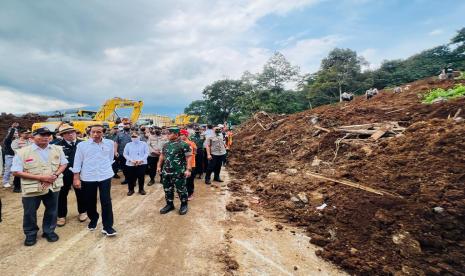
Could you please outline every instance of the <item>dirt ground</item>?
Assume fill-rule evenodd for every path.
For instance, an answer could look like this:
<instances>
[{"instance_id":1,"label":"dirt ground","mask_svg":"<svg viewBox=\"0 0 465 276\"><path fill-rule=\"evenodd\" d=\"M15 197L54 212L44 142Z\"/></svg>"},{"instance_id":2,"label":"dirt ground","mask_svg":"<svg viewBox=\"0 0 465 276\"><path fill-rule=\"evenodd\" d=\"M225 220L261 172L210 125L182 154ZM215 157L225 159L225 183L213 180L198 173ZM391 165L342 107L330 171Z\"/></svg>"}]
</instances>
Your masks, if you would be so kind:
<instances>
[{"instance_id":1,"label":"dirt ground","mask_svg":"<svg viewBox=\"0 0 465 276\"><path fill-rule=\"evenodd\" d=\"M421 103L421 97L432 88L450 88L458 83L453 81L438 81L434 77L403 85L404 91L398 95L387 89L369 101L357 96L352 102L323 106L297 114L287 115L260 114L241 126L235 138L235 145L230 160L233 179L230 184L230 188L236 196L245 198L244 203L253 202L250 206L253 210L259 210L266 215L306 230L312 243L321 247L317 255L334 263L351 274L362 275L465 275L465 147L465 119L465 98L459 98L445 102L428 105ZM384 124L394 121L405 129L402 133L374 140L368 135L354 135L346 139L347 135L336 128L344 126L377 123ZM314 177L314 173L380 190L395 196L383 196ZM237 203L232 208L241 208L241 204ZM267 131L257 124L268 127Z\"/></svg>"},{"instance_id":2,"label":"dirt ground","mask_svg":"<svg viewBox=\"0 0 465 276\"><path fill-rule=\"evenodd\" d=\"M126 186L114 180L112 192L115 226L119 234L113 238L104 237L99 231L89 232L86 228L87 223L78 223L74 194L69 195L69 207L68 224L56 230L60 237L57 243L49 243L41 237L34 247L23 247L22 220L22 211L20 195L12 193L9 189L2 189L0 193L3 203L3 221L0 225L0 271L2 276L13 275L203 275L316 275L346 275L333 266L318 258L314 253L316 249L302 233L287 227L278 231L273 220L262 218L248 209L244 212L228 213L225 207L230 198L227 182L209 187L197 180L195 198L191 201L189 214L181 217L175 212L163 216L158 213L164 202L163 191L160 184L148 187L146 196L137 195L126 197ZM43 206L38 211L38 222L42 219ZM228 175L224 172L223 178L228 181ZM100 221L97 230L101 227Z\"/></svg>"},{"instance_id":3,"label":"dirt ground","mask_svg":"<svg viewBox=\"0 0 465 276\"><path fill-rule=\"evenodd\" d=\"M43 121L47 118L46 117L31 113L23 115L24 116L19 117L9 114L2 113L1 115L0 113L0 142L3 141L4 137L6 136L8 128L14 123L17 122L19 123L19 128L24 129L31 129L33 123Z\"/></svg>"}]
</instances>

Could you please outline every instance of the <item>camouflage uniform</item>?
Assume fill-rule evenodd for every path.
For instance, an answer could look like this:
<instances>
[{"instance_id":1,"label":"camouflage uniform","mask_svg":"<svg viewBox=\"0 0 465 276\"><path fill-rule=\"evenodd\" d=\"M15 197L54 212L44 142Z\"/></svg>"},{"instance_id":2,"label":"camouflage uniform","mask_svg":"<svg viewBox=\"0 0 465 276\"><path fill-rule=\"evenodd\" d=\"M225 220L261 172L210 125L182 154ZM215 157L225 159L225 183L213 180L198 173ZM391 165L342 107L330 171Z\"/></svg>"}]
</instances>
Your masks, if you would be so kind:
<instances>
[{"instance_id":1,"label":"camouflage uniform","mask_svg":"<svg viewBox=\"0 0 465 276\"><path fill-rule=\"evenodd\" d=\"M187 168L186 157L191 156L192 152L190 146L185 142L179 139L173 141L169 141L163 146L162 153L164 157L164 161L162 171L163 181L163 185L165 193L165 198L168 204L172 204L174 199L174 188L176 187L179 197L182 203L187 202L188 195L187 191L185 175L184 174Z\"/></svg>"}]
</instances>

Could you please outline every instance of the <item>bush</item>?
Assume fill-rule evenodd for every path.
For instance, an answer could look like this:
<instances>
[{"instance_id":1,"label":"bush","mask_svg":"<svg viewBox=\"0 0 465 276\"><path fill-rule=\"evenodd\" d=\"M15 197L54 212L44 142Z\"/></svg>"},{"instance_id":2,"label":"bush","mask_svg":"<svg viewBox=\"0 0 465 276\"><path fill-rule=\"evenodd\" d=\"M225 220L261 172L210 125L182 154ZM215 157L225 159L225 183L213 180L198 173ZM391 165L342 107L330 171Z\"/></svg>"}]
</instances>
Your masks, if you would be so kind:
<instances>
[{"instance_id":1,"label":"bush","mask_svg":"<svg viewBox=\"0 0 465 276\"><path fill-rule=\"evenodd\" d=\"M465 87L463 84L459 84L454 87L454 88L446 90L439 88L431 90L428 94L425 95L423 99L423 103L428 104L430 104L435 100L439 98L447 99L451 99L464 96L465 94Z\"/></svg>"}]
</instances>

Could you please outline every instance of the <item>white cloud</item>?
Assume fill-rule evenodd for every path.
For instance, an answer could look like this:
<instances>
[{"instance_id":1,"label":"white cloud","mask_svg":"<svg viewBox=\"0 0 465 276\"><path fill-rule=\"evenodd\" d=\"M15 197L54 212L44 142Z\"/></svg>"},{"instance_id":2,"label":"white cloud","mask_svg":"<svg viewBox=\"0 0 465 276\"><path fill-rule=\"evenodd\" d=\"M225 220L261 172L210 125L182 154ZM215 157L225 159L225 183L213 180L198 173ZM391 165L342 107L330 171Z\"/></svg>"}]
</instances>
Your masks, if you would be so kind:
<instances>
[{"instance_id":1,"label":"white cloud","mask_svg":"<svg viewBox=\"0 0 465 276\"><path fill-rule=\"evenodd\" d=\"M444 33L444 30L442 29L435 29L430 32L429 33L430 36L435 36L440 35Z\"/></svg>"},{"instance_id":2,"label":"white cloud","mask_svg":"<svg viewBox=\"0 0 465 276\"><path fill-rule=\"evenodd\" d=\"M10 16L8 24L3 24L0 18L0 33L12 32L18 37L0 37L0 56L2 63L0 70L0 84L33 95L35 103L44 96L64 101L55 103L57 107L70 102L77 102L89 105L100 105L105 99L116 96L143 100L148 105L183 105L200 98L202 89L213 81L226 76L236 79L244 70L257 71L271 55L272 51L261 45L262 38L256 29L258 20L268 15L284 16L293 11L318 3L320 0L282 0L192 1L160 2L149 0L123 1L114 6L94 5L91 10L89 5L74 1L71 7L61 7L45 0L32 6L17 5L14 1L9 2ZM324 48L328 41L319 42L302 40L286 50L291 60L297 60L301 57L311 64L310 58L321 54L320 48ZM11 105L9 109L14 112L35 111L31 105ZM50 6L53 10L52 16L43 16L44 6ZM303 55L304 45L311 51L310 55ZM2 26L10 26L10 30L3 30Z\"/></svg>"},{"instance_id":3,"label":"white cloud","mask_svg":"<svg viewBox=\"0 0 465 276\"><path fill-rule=\"evenodd\" d=\"M344 38L340 36L336 35L331 35L320 38L312 39L305 39L297 41L294 45L289 47L282 50L283 54L294 64L299 64L304 71L309 72L315 72L319 68L322 58L326 56L338 43L344 40Z\"/></svg>"},{"instance_id":4,"label":"white cloud","mask_svg":"<svg viewBox=\"0 0 465 276\"><path fill-rule=\"evenodd\" d=\"M23 113L32 112L51 111L58 110L81 107L83 106L83 104L75 103L71 103L52 98L47 97L30 95L26 94L0 87L0 97L3 101L0 101L0 111L8 113Z\"/></svg>"}]
</instances>

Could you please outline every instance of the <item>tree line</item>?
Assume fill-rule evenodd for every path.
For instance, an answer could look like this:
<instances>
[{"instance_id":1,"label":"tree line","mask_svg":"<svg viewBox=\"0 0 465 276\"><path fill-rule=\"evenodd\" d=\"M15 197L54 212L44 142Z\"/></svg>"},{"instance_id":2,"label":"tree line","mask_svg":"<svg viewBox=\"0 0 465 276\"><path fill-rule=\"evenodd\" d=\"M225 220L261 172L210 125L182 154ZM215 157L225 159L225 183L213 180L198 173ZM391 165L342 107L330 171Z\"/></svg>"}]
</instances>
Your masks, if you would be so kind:
<instances>
[{"instance_id":1,"label":"tree line","mask_svg":"<svg viewBox=\"0 0 465 276\"><path fill-rule=\"evenodd\" d=\"M292 65L283 54L277 52L266 62L261 71L255 74L248 71L244 72L240 79L227 79L217 80L203 89L203 99L194 101L183 110L187 114L200 116L199 122L216 124L228 121L233 124L237 124L247 119L256 112L261 111L290 114L323 105L339 102L341 92L351 92L355 94L363 94L367 89L374 87L381 89L398 85L434 75L438 75L445 66L450 65L457 70L465 70L465 28L461 28L449 43L425 50L404 60L385 60L377 70L361 70L368 65L366 60L351 49L334 48L321 62L320 68L317 72L310 74L302 74L298 66Z\"/></svg>"}]
</instances>

